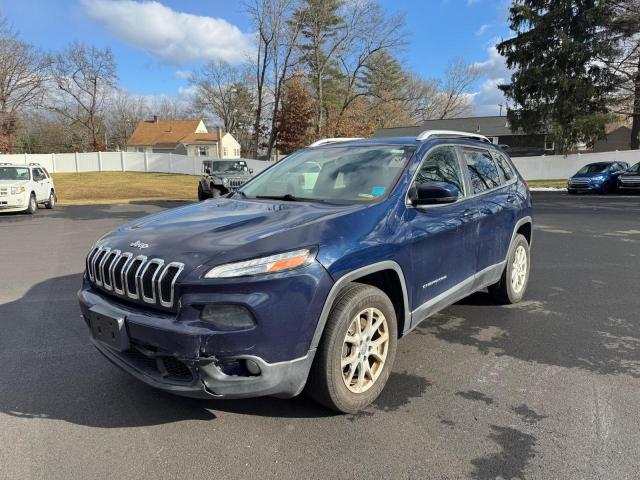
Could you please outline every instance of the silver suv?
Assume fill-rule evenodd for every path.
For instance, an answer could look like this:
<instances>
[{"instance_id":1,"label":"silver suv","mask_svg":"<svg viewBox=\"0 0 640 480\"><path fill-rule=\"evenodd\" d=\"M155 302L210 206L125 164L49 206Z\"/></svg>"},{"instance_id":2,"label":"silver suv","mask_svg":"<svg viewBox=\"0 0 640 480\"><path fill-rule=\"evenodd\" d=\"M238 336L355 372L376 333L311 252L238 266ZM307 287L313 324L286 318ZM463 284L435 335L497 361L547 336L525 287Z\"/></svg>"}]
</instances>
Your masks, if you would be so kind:
<instances>
[{"instance_id":1,"label":"silver suv","mask_svg":"<svg viewBox=\"0 0 640 480\"><path fill-rule=\"evenodd\" d=\"M19 165L8 163L0 163L0 212L18 212L23 211L30 214L36 213L39 203L50 209L54 208L57 198L53 180L45 168L35 162L28 165Z\"/></svg>"}]
</instances>

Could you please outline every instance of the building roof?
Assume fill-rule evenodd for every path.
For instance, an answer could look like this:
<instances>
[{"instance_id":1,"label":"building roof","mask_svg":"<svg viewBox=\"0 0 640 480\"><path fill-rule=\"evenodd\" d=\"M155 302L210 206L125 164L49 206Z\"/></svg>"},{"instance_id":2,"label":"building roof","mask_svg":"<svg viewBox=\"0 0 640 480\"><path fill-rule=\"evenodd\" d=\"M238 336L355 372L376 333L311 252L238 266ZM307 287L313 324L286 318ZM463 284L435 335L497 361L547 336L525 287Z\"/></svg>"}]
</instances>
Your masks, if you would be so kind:
<instances>
[{"instance_id":1,"label":"building roof","mask_svg":"<svg viewBox=\"0 0 640 480\"><path fill-rule=\"evenodd\" d=\"M413 126L393 128L389 128L376 130L374 136L379 137L416 136L424 130L451 130L482 134L482 135L489 136L522 135L522 132L512 131L508 124L506 116L481 116L479 117L456 118L436 120L429 120L418 126Z\"/></svg>"},{"instance_id":2,"label":"building roof","mask_svg":"<svg viewBox=\"0 0 640 480\"><path fill-rule=\"evenodd\" d=\"M127 142L128 146L145 146L149 145L153 146L161 144L164 146L172 145L176 145L180 143L210 143L217 142L219 138L218 132L206 133L195 133L202 120L161 120L155 119L150 121L144 121L140 122Z\"/></svg>"}]
</instances>

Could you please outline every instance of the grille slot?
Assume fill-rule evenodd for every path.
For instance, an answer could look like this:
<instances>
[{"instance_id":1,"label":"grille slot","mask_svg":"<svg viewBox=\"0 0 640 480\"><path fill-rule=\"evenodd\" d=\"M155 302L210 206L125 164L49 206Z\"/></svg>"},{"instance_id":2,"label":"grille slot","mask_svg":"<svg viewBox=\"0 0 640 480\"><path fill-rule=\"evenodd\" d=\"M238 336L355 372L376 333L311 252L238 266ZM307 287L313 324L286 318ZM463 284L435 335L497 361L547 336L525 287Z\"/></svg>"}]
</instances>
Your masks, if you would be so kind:
<instances>
[{"instance_id":1,"label":"grille slot","mask_svg":"<svg viewBox=\"0 0 640 480\"><path fill-rule=\"evenodd\" d=\"M93 285L115 295L170 309L175 307L175 288L177 280L184 268L184 264L177 262L165 263L165 260L158 258L149 259L143 255L134 256L132 252L125 252L107 247L94 247L86 257L86 275Z\"/></svg>"}]
</instances>

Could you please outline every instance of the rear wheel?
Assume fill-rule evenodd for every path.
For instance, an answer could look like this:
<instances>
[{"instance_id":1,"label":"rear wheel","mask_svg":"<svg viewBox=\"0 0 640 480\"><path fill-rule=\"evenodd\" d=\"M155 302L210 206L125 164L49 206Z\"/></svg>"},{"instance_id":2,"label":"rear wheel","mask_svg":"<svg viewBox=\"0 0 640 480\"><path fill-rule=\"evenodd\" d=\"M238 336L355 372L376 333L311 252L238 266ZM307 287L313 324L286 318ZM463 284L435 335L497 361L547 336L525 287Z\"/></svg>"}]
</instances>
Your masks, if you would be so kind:
<instances>
[{"instance_id":1,"label":"rear wheel","mask_svg":"<svg viewBox=\"0 0 640 480\"><path fill-rule=\"evenodd\" d=\"M54 192L53 189L50 193L49 199L48 200L45 204L45 207L48 209L52 209L55 207L56 201L56 197Z\"/></svg>"},{"instance_id":2,"label":"rear wheel","mask_svg":"<svg viewBox=\"0 0 640 480\"><path fill-rule=\"evenodd\" d=\"M31 193L29 200L29 202L27 207L28 208L24 211L29 214L34 214L37 210L37 204L36 197L34 193Z\"/></svg>"},{"instance_id":3,"label":"rear wheel","mask_svg":"<svg viewBox=\"0 0 640 480\"><path fill-rule=\"evenodd\" d=\"M489 292L499 304L509 304L518 303L523 297L528 283L530 267L530 250L529 245L525 237L521 234L517 234L510 248L507 262L500 281L489 287Z\"/></svg>"},{"instance_id":4,"label":"rear wheel","mask_svg":"<svg viewBox=\"0 0 640 480\"><path fill-rule=\"evenodd\" d=\"M364 408L375 400L383 389L389 377L395 358L397 342L397 322L393 305L387 296L379 289L368 285L353 283L344 289L339 296L328 318L323 337L310 372L306 388L307 393L316 401L331 409L345 413L354 413Z\"/></svg>"}]
</instances>

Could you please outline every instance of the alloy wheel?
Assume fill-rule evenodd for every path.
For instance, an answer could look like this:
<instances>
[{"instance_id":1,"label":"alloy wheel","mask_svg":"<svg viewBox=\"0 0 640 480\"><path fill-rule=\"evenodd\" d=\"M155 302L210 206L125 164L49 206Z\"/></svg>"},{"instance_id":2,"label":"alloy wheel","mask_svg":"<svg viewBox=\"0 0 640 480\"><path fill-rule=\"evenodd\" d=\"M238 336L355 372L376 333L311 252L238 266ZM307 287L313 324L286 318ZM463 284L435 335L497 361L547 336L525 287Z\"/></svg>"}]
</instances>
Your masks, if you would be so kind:
<instances>
[{"instance_id":1,"label":"alloy wheel","mask_svg":"<svg viewBox=\"0 0 640 480\"><path fill-rule=\"evenodd\" d=\"M527 253L525 248L520 244L516 249L514 253L511 272L511 284L512 288L515 293L520 293L524 287L527 271Z\"/></svg>"},{"instance_id":2,"label":"alloy wheel","mask_svg":"<svg viewBox=\"0 0 640 480\"><path fill-rule=\"evenodd\" d=\"M342 349L341 362L342 375L345 386L353 393L363 393L373 386L383 370L389 347L389 334L387 321L383 313L376 308L366 308L357 314L352 320L345 336Z\"/></svg>"}]
</instances>

